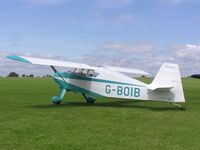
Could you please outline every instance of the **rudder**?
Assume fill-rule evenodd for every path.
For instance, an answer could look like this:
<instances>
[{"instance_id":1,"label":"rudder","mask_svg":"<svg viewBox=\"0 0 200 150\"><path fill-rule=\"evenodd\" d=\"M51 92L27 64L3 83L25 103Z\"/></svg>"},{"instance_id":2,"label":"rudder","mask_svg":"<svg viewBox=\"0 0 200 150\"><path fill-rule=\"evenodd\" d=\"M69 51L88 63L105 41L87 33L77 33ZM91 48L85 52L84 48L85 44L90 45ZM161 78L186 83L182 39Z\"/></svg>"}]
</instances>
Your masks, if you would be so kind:
<instances>
[{"instance_id":1,"label":"rudder","mask_svg":"<svg viewBox=\"0 0 200 150\"><path fill-rule=\"evenodd\" d=\"M152 91L150 95L150 98L154 98L154 99L167 101L172 102L185 102L185 101L182 84L179 68L178 64L166 63L164 63L161 67L153 81L148 87L148 89Z\"/></svg>"}]
</instances>

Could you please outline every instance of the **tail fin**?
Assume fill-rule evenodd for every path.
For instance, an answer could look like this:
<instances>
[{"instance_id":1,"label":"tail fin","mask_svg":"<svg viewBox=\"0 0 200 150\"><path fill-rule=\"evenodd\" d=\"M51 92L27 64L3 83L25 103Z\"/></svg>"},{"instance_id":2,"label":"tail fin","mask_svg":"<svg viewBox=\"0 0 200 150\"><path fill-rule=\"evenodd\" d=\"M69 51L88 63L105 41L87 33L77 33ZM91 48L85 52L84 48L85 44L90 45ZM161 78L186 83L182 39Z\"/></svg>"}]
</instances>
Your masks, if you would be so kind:
<instances>
[{"instance_id":1,"label":"tail fin","mask_svg":"<svg viewBox=\"0 0 200 150\"><path fill-rule=\"evenodd\" d=\"M185 102L185 101L182 84L179 68L178 64L164 63L160 69L158 73L151 84L148 87L148 89L152 92L149 92L149 99L166 100L164 101L175 102Z\"/></svg>"}]
</instances>

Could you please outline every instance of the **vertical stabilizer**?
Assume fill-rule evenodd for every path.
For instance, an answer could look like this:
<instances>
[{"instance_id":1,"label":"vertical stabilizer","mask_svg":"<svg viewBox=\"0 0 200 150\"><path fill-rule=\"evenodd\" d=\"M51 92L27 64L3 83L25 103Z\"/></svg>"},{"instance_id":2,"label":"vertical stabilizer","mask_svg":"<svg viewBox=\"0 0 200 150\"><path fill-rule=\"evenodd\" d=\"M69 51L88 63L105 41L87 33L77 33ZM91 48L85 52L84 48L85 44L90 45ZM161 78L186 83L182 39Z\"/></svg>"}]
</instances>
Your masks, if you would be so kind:
<instances>
[{"instance_id":1,"label":"vertical stabilizer","mask_svg":"<svg viewBox=\"0 0 200 150\"><path fill-rule=\"evenodd\" d=\"M164 63L157 74L153 81L148 87L148 88L151 92L149 93L151 93L149 98L153 99L162 100L162 99L166 101L173 102L185 102L185 101L182 84L179 68L178 64Z\"/></svg>"}]
</instances>

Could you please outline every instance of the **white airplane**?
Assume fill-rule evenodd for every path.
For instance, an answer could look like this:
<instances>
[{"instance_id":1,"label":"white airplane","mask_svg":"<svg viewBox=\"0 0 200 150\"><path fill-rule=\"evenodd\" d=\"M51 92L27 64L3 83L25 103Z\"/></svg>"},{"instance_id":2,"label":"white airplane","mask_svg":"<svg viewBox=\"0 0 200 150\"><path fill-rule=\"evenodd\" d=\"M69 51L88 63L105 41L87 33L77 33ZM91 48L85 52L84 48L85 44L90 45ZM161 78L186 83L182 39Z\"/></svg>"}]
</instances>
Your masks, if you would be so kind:
<instances>
[{"instance_id":1,"label":"white airplane","mask_svg":"<svg viewBox=\"0 0 200 150\"><path fill-rule=\"evenodd\" d=\"M181 110L185 110L185 108L177 103L181 102L185 102L184 94L178 64L164 63L160 69L158 73L154 79L151 84L147 84L121 73L130 73L144 75L150 75L142 70L126 68L107 66L95 67L80 63L69 62L63 61L59 61L47 59L36 58L20 56L11 55L6 57L7 58L30 64L46 65L51 67L55 73L52 77L59 86L61 90L60 96L53 96L52 99L53 104L60 104L62 101L66 93L72 91L76 93L81 93L84 97L88 103L94 103L95 99L91 96L100 96L116 98L144 100L149 100L170 102L175 105L179 106ZM60 67L73 68L73 71L59 72L54 67Z\"/></svg>"}]
</instances>

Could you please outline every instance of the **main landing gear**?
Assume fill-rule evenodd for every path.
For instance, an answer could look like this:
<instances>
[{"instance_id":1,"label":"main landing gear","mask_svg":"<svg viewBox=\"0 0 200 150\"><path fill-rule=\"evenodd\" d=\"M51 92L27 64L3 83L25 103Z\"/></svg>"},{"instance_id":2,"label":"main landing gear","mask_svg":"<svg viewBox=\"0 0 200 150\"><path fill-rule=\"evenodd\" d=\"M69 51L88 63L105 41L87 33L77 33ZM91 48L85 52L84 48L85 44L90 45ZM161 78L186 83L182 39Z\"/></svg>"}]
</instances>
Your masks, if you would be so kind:
<instances>
[{"instance_id":1,"label":"main landing gear","mask_svg":"<svg viewBox=\"0 0 200 150\"><path fill-rule=\"evenodd\" d=\"M171 103L175 106L178 106L181 111L185 111L187 109L185 107L181 105L176 103Z\"/></svg>"},{"instance_id":2,"label":"main landing gear","mask_svg":"<svg viewBox=\"0 0 200 150\"><path fill-rule=\"evenodd\" d=\"M61 92L60 96L53 96L52 99L52 103L56 105L59 105L62 101L64 97L66 92L67 92L67 90L63 88L61 91ZM87 96L83 93L82 94L88 104L93 104L95 101L95 99L91 97Z\"/></svg>"},{"instance_id":3,"label":"main landing gear","mask_svg":"<svg viewBox=\"0 0 200 150\"><path fill-rule=\"evenodd\" d=\"M65 95L66 91L67 90L63 88L61 91L61 92L60 96L53 96L52 99L53 104L58 105L61 103Z\"/></svg>"},{"instance_id":4,"label":"main landing gear","mask_svg":"<svg viewBox=\"0 0 200 150\"><path fill-rule=\"evenodd\" d=\"M87 96L83 93L82 94L88 104L93 104L95 101L95 99L91 97Z\"/></svg>"}]
</instances>

